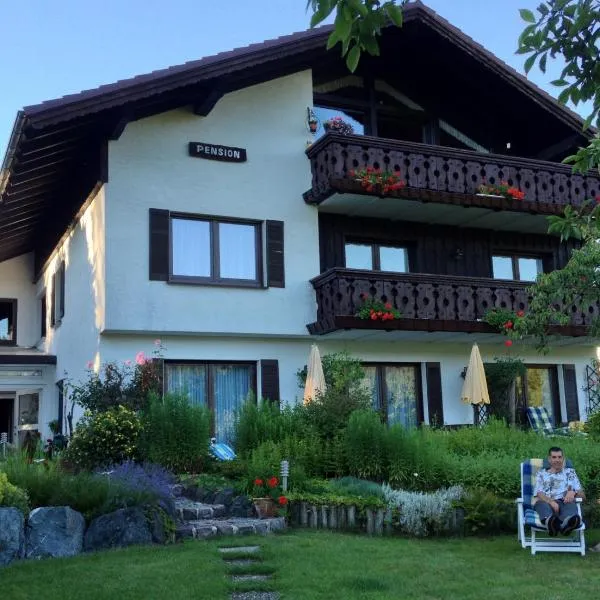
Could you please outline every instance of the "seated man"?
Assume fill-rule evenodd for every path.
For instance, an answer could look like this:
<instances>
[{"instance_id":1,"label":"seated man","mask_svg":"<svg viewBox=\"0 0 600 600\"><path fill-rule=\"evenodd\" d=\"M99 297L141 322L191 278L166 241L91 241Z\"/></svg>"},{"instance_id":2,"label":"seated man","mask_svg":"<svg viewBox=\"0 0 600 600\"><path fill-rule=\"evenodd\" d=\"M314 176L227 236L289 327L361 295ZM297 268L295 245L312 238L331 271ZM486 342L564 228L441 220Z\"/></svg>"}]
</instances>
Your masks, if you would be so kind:
<instances>
[{"instance_id":1,"label":"seated man","mask_svg":"<svg viewBox=\"0 0 600 600\"><path fill-rule=\"evenodd\" d=\"M548 456L550 467L546 469L541 468L537 475L535 494L537 498L534 508L540 517L541 521L545 523L551 536L556 536L558 532L567 535L580 526L581 522L577 509L576 497L585 498L580 482L574 469L565 467L564 453L560 447L550 447Z\"/></svg>"}]
</instances>

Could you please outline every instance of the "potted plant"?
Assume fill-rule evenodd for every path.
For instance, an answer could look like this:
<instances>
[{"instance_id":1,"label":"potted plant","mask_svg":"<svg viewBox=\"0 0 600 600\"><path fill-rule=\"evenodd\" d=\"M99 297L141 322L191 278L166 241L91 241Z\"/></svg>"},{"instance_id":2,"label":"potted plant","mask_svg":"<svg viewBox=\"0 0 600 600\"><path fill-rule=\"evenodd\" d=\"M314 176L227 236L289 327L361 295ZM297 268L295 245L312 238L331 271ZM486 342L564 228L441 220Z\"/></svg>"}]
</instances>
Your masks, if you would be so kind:
<instances>
[{"instance_id":1,"label":"potted plant","mask_svg":"<svg viewBox=\"0 0 600 600\"><path fill-rule=\"evenodd\" d=\"M352 125L346 122L340 116L336 116L323 122L323 126L326 132L332 132L339 133L343 135L350 135L354 133Z\"/></svg>"},{"instance_id":2,"label":"potted plant","mask_svg":"<svg viewBox=\"0 0 600 600\"><path fill-rule=\"evenodd\" d=\"M387 170L377 169L373 167L367 167L359 170L351 170L348 174L351 179L358 181L365 190L369 192L374 192L384 194L401 189L406 186L406 182L400 177L400 172Z\"/></svg>"},{"instance_id":3,"label":"potted plant","mask_svg":"<svg viewBox=\"0 0 600 600\"><path fill-rule=\"evenodd\" d=\"M278 514L279 508L285 507L288 501L281 488L279 479L274 476L267 478L256 478L253 483L252 493L254 506L258 515L261 519L274 517Z\"/></svg>"},{"instance_id":4,"label":"potted plant","mask_svg":"<svg viewBox=\"0 0 600 600\"><path fill-rule=\"evenodd\" d=\"M357 312L356 316L361 319L374 321L379 320L384 321L397 319L401 319L401 312L393 307L391 303L387 302L385 303L370 297L365 293L361 293L362 305Z\"/></svg>"},{"instance_id":5,"label":"potted plant","mask_svg":"<svg viewBox=\"0 0 600 600\"><path fill-rule=\"evenodd\" d=\"M510 186L507 181L501 181L500 184L487 184L484 179L483 182L478 188L477 196L500 197L510 199L523 200L526 194L514 186Z\"/></svg>"},{"instance_id":6,"label":"potted plant","mask_svg":"<svg viewBox=\"0 0 600 600\"><path fill-rule=\"evenodd\" d=\"M308 128L311 134L315 134L318 129L319 121L314 112L309 108L307 108L307 122Z\"/></svg>"}]
</instances>

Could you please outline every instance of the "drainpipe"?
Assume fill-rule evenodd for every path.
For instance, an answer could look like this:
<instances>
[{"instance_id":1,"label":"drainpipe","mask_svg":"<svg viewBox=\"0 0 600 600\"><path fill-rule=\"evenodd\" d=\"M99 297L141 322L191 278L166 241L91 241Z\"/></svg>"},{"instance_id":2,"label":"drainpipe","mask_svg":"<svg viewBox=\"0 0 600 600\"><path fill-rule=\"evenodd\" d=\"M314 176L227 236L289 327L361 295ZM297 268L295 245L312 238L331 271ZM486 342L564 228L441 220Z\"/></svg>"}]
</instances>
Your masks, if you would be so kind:
<instances>
[{"instance_id":1,"label":"drainpipe","mask_svg":"<svg viewBox=\"0 0 600 600\"><path fill-rule=\"evenodd\" d=\"M10 170L13 162L20 137L24 127L26 117L25 116L24 111L20 110L17 114L4 158L0 170L0 206L2 203L2 197L9 179Z\"/></svg>"}]
</instances>

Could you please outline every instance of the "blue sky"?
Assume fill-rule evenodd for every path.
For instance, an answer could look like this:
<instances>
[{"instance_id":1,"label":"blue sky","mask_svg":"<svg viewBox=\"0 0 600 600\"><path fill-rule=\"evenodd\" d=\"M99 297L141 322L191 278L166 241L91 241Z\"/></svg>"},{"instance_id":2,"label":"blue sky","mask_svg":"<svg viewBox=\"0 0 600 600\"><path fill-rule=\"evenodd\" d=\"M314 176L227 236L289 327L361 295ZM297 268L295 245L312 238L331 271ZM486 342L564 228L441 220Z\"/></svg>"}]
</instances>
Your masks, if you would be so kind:
<instances>
[{"instance_id":1,"label":"blue sky","mask_svg":"<svg viewBox=\"0 0 600 600\"><path fill-rule=\"evenodd\" d=\"M0 157L3 156L17 111L24 106L150 71L307 28L309 20L305 0L105 0L98 2L75 0L7 0L3 3L0 42ZM523 27L518 8L534 8L540 0L425 0L426 4L511 65L522 71L523 58L514 54L518 36ZM556 76L556 69L547 77L534 73L530 79L556 95L547 83Z\"/></svg>"}]
</instances>

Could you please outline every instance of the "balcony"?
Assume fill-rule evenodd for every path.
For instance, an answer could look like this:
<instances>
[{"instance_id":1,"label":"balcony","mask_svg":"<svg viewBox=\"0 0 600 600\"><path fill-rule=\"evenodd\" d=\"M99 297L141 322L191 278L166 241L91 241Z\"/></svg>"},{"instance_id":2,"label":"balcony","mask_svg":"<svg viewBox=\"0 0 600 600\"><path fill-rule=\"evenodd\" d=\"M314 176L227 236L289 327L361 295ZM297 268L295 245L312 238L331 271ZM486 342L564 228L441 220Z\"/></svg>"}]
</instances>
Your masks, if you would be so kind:
<instances>
[{"instance_id":1,"label":"balcony","mask_svg":"<svg viewBox=\"0 0 600 600\"><path fill-rule=\"evenodd\" d=\"M342 330L361 330L402 331L498 334L496 329L482 321L486 312L494 307L518 311L528 309L528 283L513 281L468 277L409 273L389 273L339 268L333 268L314 278L311 282L316 292L317 306L317 322L308 325L309 332L314 335L323 335ZM382 322L361 319L355 316L362 304L361 297L363 293L383 302L389 302L403 314L400 319ZM600 306L585 312L574 306L570 326L556 327L551 333L572 337L585 336L591 318L600 313Z\"/></svg>"},{"instance_id":2,"label":"balcony","mask_svg":"<svg viewBox=\"0 0 600 600\"><path fill-rule=\"evenodd\" d=\"M347 178L349 170L370 167L400 171L407 187L388 196L411 200L486 209L486 213L502 211L515 211L537 215L560 214L568 203L578 207L585 199L600 196L600 180L597 176L573 174L569 166L537 160L476 152L445 147L364 136L343 136L339 134L328 133L307 150L312 172L312 188L303 195L308 204L329 205L332 211L343 212L343 207L326 201L335 194L358 195L369 195L358 183ZM507 181L525 193L524 200L518 200L478 195L477 190L484 181L491 183ZM474 226L494 226L498 223L490 222Z\"/></svg>"}]
</instances>

